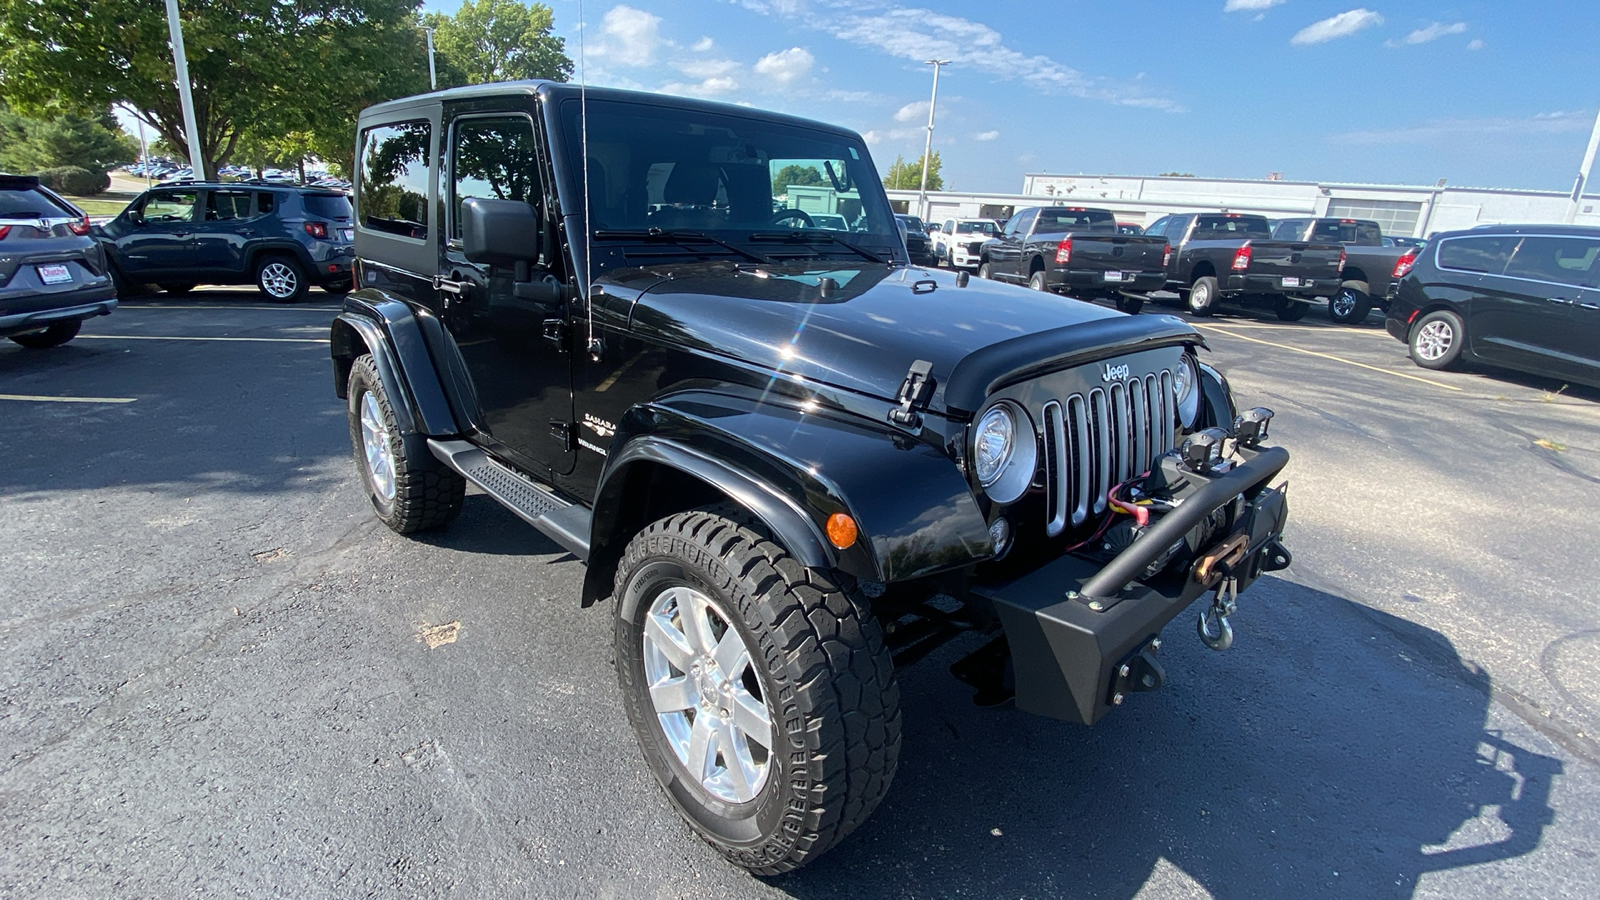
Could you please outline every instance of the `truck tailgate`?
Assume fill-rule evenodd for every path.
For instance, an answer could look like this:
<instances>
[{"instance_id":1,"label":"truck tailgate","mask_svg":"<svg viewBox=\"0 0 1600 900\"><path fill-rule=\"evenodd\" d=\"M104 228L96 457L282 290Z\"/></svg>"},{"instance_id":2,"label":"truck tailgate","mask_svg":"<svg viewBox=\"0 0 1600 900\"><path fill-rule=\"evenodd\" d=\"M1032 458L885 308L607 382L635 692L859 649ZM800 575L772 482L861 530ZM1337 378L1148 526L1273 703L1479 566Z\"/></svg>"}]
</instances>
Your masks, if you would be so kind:
<instances>
[{"instance_id":1,"label":"truck tailgate","mask_svg":"<svg viewBox=\"0 0 1600 900\"><path fill-rule=\"evenodd\" d=\"M1089 269L1118 270L1130 272L1150 272L1163 270L1165 251L1168 245L1165 238L1144 236L1099 234L1069 234L1072 244L1070 265L1072 269Z\"/></svg>"},{"instance_id":2,"label":"truck tailgate","mask_svg":"<svg viewBox=\"0 0 1600 900\"><path fill-rule=\"evenodd\" d=\"M1343 246L1336 244L1253 240L1249 242L1251 257L1246 273L1253 275L1265 275L1283 278L1307 278L1324 279L1338 277Z\"/></svg>"}]
</instances>

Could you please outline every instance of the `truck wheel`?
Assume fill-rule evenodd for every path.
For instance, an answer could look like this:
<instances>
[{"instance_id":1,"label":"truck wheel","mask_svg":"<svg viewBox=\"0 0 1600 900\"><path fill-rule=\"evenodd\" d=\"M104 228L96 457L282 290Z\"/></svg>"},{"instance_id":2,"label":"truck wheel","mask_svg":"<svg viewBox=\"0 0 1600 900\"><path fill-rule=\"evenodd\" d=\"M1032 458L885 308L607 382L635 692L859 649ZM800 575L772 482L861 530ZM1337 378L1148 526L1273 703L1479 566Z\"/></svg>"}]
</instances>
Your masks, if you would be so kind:
<instances>
[{"instance_id":1,"label":"truck wheel","mask_svg":"<svg viewBox=\"0 0 1600 900\"><path fill-rule=\"evenodd\" d=\"M1131 315L1138 314L1145 302L1143 298L1131 297L1119 294L1114 297L1115 307L1120 311Z\"/></svg>"},{"instance_id":2,"label":"truck wheel","mask_svg":"<svg viewBox=\"0 0 1600 900\"><path fill-rule=\"evenodd\" d=\"M1365 321L1372 308L1367 282L1353 282L1344 282L1339 291L1328 302L1329 317L1335 324L1348 325L1359 324Z\"/></svg>"},{"instance_id":3,"label":"truck wheel","mask_svg":"<svg viewBox=\"0 0 1600 900\"><path fill-rule=\"evenodd\" d=\"M256 285L272 301L282 303L297 303L303 300L308 290L306 275L298 262L289 256L266 256L259 261L256 268Z\"/></svg>"},{"instance_id":4,"label":"truck wheel","mask_svg":"<svg viewBox=\"0 0 1600 900\"><path fill-rule=\"evenodd\" d=\"M1197 316L1206 317L1214 314L1217 303L1217 279L1212 276L1202 276L1194 281L1190 287L1187 303L1190 312Z\"/></svg>"},{"instance_id":5,"label":"truck wheel","mask_svg":"<svg viewBox=\"0 0 1600 900\"><path fill-rule=\"evenodd\" d=\"M1419 366L1430 369L1441 370L1452 368L1458 363L1465 339L1464 323L1458 315L1448 310L1438 310L1421 318L1411 331L1409 345L1411 358Z\"/></svg>"},{"instance_id":6,"label":"truck wheel","mask_svg":"<svg viewBox=\"0 0 1600 900\"><path fill-rule=\"evenodd\" d=\"M871 610L820 573L801 566L778 545L749 528L713 512L695 511L660 519L636 535L623 554L616 578L615 660L625 706L651 770L692 829L735 864L764 876L794 870L832 847L864 821L883 798L896 769L900 740L899 696L892 661Z\"/></svg>"},{"instance_id":7,"label":"truck wheel","mask_svg":"<svg viewBox=\"0 0 1600 900\"><path fill-rule=\"evenodd\" d=\"M379 519L396 533L407 534L446 525L460 514L465 492L465 480L431 455L421 435L402 435L397 426L391 402L379 378L371 354L358 357L351 369L347 384L349 428L358 470L370 501Z\"/></svg>"},{"instance_id":8,"label":"truck wheel","mask_svg":"<svg viewBox=\"0 0 1600 900\"><path fill-rule=\"evenodd\" d=\"M1033 290L1040 291L1048 291L1046 276L1044 270L1036 270L1031 275L1028 283L1028 287Z\"/></svg>"},{"instance_id":9,"label":"truck wheel","mask_svg":"<svg viewBox=\"0 0 1600 900\"><path fill-rule=\"evenodd\" d=\"M992 270L989 262L985 259L980 265L977 271L978 277L987 280L992 278Z\"/></svg>"},{"instance_id":10,"label":"truck wheel","mask_svg":"<svg viewBox=\"0 0 1600 900\"><path fill-rule=\"evenodd\" d=\"M1297 321L1305 317L1310 307L1309 303L1280 296L1276 302L1276 315L1282 321Z\"/></svg>"},{"instance_id":11,"label":"truck wheel","mask_svg":"<svg viewBox=\"0 0 1600 900\"><path fill-rule=\"evenodd\" d=\"M21 346L32 349L47 349L62 345L73 339L79 332L83 320L74 319L54 323L41 330L13 335L9 338Z\"/></svg>"}]
</instances>

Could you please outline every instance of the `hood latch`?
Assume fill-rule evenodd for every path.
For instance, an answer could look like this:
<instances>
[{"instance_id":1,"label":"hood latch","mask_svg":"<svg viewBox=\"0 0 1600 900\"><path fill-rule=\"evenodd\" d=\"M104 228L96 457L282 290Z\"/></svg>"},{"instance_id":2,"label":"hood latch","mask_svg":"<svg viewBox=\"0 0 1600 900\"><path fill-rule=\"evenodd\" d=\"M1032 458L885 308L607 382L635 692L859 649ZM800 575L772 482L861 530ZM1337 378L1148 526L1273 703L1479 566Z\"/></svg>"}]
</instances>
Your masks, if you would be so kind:
<instances>
[{"instance_id":1,"label":"hood latch","mask_svg":"<svg viewBox=\"0 0 1600 900\"><path fill-rule=\"evenodd\" d=\"M897 399L901 406L888 412L888 420L905 429L915 431L920 429L922 424L921 411L927 409L931 402L937 383L931 376L932 363L926 360L917 360L911 365L899 390Z\"/></svg>"}]
</instances>

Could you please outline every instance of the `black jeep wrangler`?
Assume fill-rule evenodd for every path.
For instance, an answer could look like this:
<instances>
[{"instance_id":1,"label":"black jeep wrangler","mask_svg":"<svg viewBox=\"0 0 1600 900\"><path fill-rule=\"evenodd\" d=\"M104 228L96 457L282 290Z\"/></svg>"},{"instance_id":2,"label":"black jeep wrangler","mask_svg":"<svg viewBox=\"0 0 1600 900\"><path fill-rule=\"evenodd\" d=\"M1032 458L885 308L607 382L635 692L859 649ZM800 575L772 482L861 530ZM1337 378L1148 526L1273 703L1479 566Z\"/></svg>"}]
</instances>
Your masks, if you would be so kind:
<instances>
[{"instance_id":1,"label":"black jeep wrangler","mask_svg":"<svg viewBox=\"0 0 1600 900\"><path fill-rule=\"evenodd\" d=\"M1288 462L1285 450L1264 446L1270 411L1236 412L1225 380L1195 358L1203 337L1174 317L1129 315L960 274L913 267L863 139L842 128L741 107L553 83L519 82L454 89L374 106L360 115L356 181L357 289L331 328L336 391L346 399L357 466L378 517L404 534L450 523L470 481L588 564L582 603L614 599L616 663L623 699L649 766L693 829L737 864L766 875L802 866L861 824L883 797L895 771L901 732L896 671L948 644L973 651L952 666L977 699L1085 724L1165 679L1157 658L1161 628L1204 595L1198 630L1213 648L1226 647L1234 597L1264 571L1286 567L1284 491L1268 485ZM804 210L773 203L775 175L787 167L813 168L824 185ZM818 227L841 217L853 230Z\"/></svg>"}]
</instances>

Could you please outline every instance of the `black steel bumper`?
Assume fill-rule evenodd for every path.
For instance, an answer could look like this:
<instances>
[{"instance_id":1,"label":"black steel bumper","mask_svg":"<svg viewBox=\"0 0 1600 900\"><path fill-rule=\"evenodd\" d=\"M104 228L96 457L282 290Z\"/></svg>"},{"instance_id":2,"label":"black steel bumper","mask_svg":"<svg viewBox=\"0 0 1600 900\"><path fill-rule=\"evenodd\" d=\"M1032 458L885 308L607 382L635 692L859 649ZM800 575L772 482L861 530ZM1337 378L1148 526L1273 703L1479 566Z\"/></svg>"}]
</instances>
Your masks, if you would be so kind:
<instances>
[{"instance_id":1,"label":"black steel bumper","mask_svg":"<svg viewBox=\"0 0 1600 900\"><path fill-rule=\"evenodd\" d=\"M1159 519L1126 550L1104 566L1068 555L1008 583L972 586L972 592L993 602L1009 644L1014 668L1016 702L1019 710L1090 725L1111 709L1121 667L1142 651L1166 624L1213 587L1197 582L1187 569L1164 573L1144 582L1133 581L1170 546L1216 510L1243 498L1245 506L1231 534L1216 539L1213 548L1241 533L1247 540L1244 559L1232 569L1242 591L1265 570L1286 565L1287 555L1279 543L1288 515L1284 491L1266 487L1288 462L1288 452L1280 448L1238 451L1245 461L1186 498L1178 508Z\"/></svg>"},{"instance_id":2,"label":"black steel bumper","mask_svg":"<svg viewBox=\"0 0 1600 900\"><path fill-rule=\"evenodd\" d=\"M1148 272L1142 271L1126 271L1121 273L1121 279L1112 282L1105 279L1106 269L1083 270L1073 269L1062 270L1058 269L1047 272L1046 279L1048 286L1059 292L1076 291L1080 292L1101 291L1111 293L1125 291L1137 293L1146 293L1162 289L1166 281L1165 271Z\"/></svg>"},{"instance_id":3,"label":"black steel bumper","mask_svg":"<svg viewBox=\"0 0 1600 900\"><path fill-rule=\"evenodd\" d=\"M1286 287L1281 276L1247 274L1243 275L1227 275L1223 288L1229 294L1248 293L1277 294L1295 297L1327 297L1337 293L1342 284L1341 278L1301 278L1298 286Z\"/></svg>"}]
</instances>

